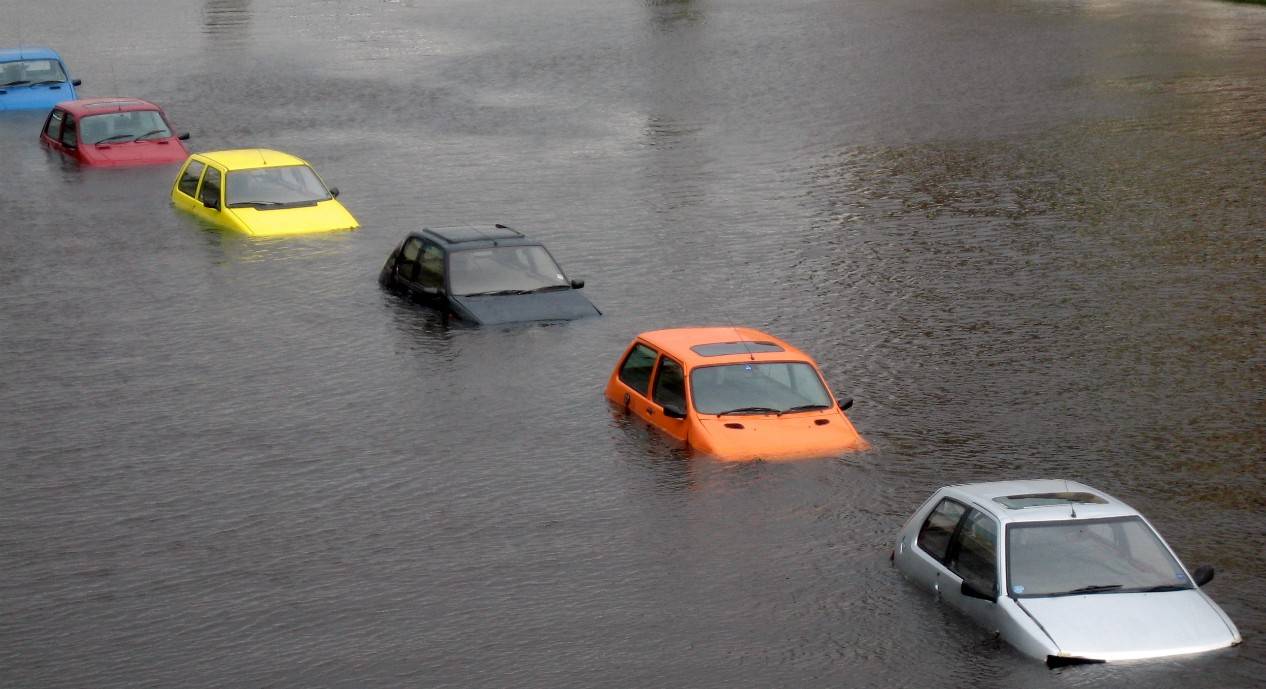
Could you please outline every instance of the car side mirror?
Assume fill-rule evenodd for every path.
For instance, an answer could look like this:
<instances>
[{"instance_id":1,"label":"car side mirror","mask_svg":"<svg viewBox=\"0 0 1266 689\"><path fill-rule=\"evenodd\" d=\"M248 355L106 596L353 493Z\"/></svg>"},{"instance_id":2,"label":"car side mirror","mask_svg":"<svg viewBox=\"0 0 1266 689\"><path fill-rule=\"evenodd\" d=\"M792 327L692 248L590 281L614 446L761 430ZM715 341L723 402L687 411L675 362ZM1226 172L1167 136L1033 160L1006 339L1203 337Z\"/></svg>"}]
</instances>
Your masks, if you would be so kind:
<instances>
[{"instance_id":1,"label":"car side mirror","mask_svg":"<svg viewBox=\"0 0 1266 689\"><path fill-rule=\"evenodd\" d=\"M852 397L839 401L838 405L841 411L849 410L853 405L854 401Z\"/></svg>"},{"instance_id":2,"label":"car side mirror","mask_svg":"<svg viewBox=\"0 0 1266 689\"><path fill-rule=\"evenodd\" d=\"M81 86L82 82L81 79L73 79L71 83L71 85L76 87Z\"/></svg>"},{"instance_id":3,"label":"car side mirror","mask_svg":"<svg viewBox=\"0 0 1266 689\"><path fill-rule=\"evenodd\" d=\"M219 200L203 200L204 207L215 210L219 209Z\"/></svg>"},{"instance_id":4,"label":"car side mirror","mask_svg":"<svg viewBox=\"0 0 1266 689\"><path fill-rule=\"evenodd\" d=\"M663 405L663 415L670 418L677 419L685 419L686 415L684 411L672 405Z\"/></svg>"},{"instance_id":5,"label":"car side mirror","mask_svg":"<svg viewBox=\"0 0 1266 689\"><path fill-rule=\"evenodd\" d=\"M185 132L180 134L175 138L182 141L186 141L190 139L190 132Z\"/></svg>"},{"instance_id":6,"label":"car side mirror","mask_svg":"<svg viewBox=\"0 0 1266 689\"><path fill-rule=\"evenodd\" d=\"M571 279L570 282L570 286L574 289L582 289L585 285L585 281L580 279Z\"/></svg>"},{"instance_id":7,"label":"car side mirror","mask_svg":"<svg viewBox=\"0 0 1266 689\"><path fill-rule=\"evenodd\" d=\"M340 192L337 187L330 187L328 190L332 198L337 198Z\"/></svg>"},{"instance_id":8,"label":"car side mirror","mask_svg":"<svg viewBox=\"0 0 1266 689\"><path fill-rule=\"evenodd\" d=\"M995 603L997 602L997 595L992 593L986 593L964 579L960 588L961 595L965 597L980 599L989 601Z\"/></svg>"},{"instance_id":9,"label":"car side mirror","mask_svg":"<svg viewBox=\"0 0 1266 689\"><path fill-rule=\"evenodd\" d=\"M1202 565L1192 572L1193 581L1197 587L1201 587L1213 580L1215 573L1214 567L1208 565Z\"/></svg>"}]
</instances>

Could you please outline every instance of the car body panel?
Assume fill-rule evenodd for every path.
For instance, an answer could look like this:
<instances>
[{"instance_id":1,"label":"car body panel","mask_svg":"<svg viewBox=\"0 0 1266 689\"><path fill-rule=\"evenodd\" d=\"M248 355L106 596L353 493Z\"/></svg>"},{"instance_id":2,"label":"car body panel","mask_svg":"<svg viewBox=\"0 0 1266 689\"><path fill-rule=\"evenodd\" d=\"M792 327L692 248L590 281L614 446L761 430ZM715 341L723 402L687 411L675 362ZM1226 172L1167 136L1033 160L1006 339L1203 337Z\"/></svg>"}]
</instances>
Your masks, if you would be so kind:
<instances>
[{"instance_id":1,"label":"car body panel","mask_svg":"<svg viewBox=\"0 0 1266 689\"><path fill-rule=\"evenodd\" d=\"M1093 595L1019 599L1018 604L1039 621L1063 655L1108 661L1142 659L1203 652L1232 645L1232 633L1221 610L1199 589L1146 593L1103 593Z\"/></svg>"},{"instance_id":2,"label":"car body panel","mask_svg":"<svg viewBox=\"0 0 1266 689\"><path fill-rule=\"evenodd\" d=\"M1241 643L1239 633L1224 612L1200 589L1148 592L1103 592L1087 595L1015 596L1010 591L1006 530L1013 526L1036 522L1076 524L1135 517L1156 535L1159 544L1174 558L1187 582L1192 577L1148 521L1120 500L1075 481L1033 480L961 485L942 487L918 508L900 531L892 556L897 569L919 588L932 590L936 597L998 635L1026 655L1047 660L1100 661L1132 660L1201 652ZM986 515L999 525L994 543L996 587L992 593L1006 592L993 601L962 594L964 578L919 545L919 534L935 510L947 500L964 508L946 552L953 552L962 539L962 529L973 513ZM1040 494L1066 495L1074 493L1091 495L1101 502L1058 503L1012 508L999 503L996 498Z\"/></svg>"},{"instance_id":3,"label":"car body panel","mask_svg":"<svg viewBox=\"0 0 1266 689\"><path fill-rule=\"evenodd\" d=\"M238 149L193 154L179 167L170 194L173 206L217 227L240 232L255 237L277 237L358 229L359 223L335 197L304 204L270 209L259 209L251 207L225 207L225 181L231 172L271 167L310 166L306 161L292 155L268 149ZM218 171L219 190L213 195L218 201L218 207L208 207L201 199L208 168ZM192 196L181 189L181 180L186 170L195 162L206 167L199 174L196 190Z\"/></svg>"},{"instance_id":4,"label":"car body panel","mask_svg":"<svg viewBox=\"0 0 1266 689\"><path fill-rule=\"evenodd\" d=\"M452 296L451 300L464 309L463 317L484 324L496 324L523 321L571 320L599 314L598 309L575 289L530 294L498 296Z\"/></svg>"},{"instance_id":5,"label":"car body panel","mask_svg":"<svg viewBox=\"0 0 1266 689\"><path fill-rule=\"evenodd\" d=\"M471 324L488 325L521 322L563 321L601 315L600 311L568 281L555 260L559 280L567 283L549 291L514 294L455 295L452 290L451 269L453 255L461 252L501 247L538 247L549 254L544 245L504 225L474 225L470 226L425 228L408 234L401 240L386 260L379 274L380 285L409 299ZM420 258L402 259L401 254L411 241L439 251L443 256L435 263L443 272L442 284L424 285L416 271ZM402 271L400 266L413 263L413 271Z\"/></svg>"},{"instance_id":6,"label":"car body panel","mask_svg":"<svg viewBox=\"0 0 1266 689\"><path fill-rule=\"evenodd\" d=\"M13 66L6 68L5 64L31 60L49 60L57 62L66 80L52 84L20 84L8 87L0 87L0 111L9 110L46 110L61 102L76 99L75 81L57 52L47 48L28 47L24 48L0 50L0 83L8 83L9 78L5 76L6 69L11 70L18 69Z\"/></svg>"},{"instance_id":7,"label":"car body panel","mask_svg":"<svg viewBox=\"0 0 1266 689\"><path fill-rule=\"evenodd\" d=\"M84 165L98 167L112 167L157 164L176 164L185 160L189 153L163 111L158 105L140 99L115 97L83 99L59 103L49 112L39 137L42 145ZM113 130L102 130L90 137L85 134L94 127L94 118L109 118L121 113L145 112L156 113L166 126L170 136L144 139L140 141L120 141L95 143L95 139L111 134ZM69 125L75 128L72 145L61 130Z\"/></svg>"},{"instance_id":8,"label":"car body panel","mask_svg":"<svg viewBox=\"0 0 1266 689\"><path fill-rule=\"evenodd\" d=\"M829 396L830 390L812 358L784 341L755 329L730 327L676 328L641 333L626 347L609 376L604 395L615 408L637 416L676 441L695 451L722 461L796 460L868 449L869 445L859 434L837 404L824 409L782 414L773 413L713 414L699 412L695 406L691 373L702 367L753 362L780 363L801 363L810 365ZM685 379L685 401L682 418L666 415L664 405L653 399L656 382L665 359L681 368ZM654 352L656 359L645 389L635 388L620 377L621 370L630 354L640 345ZM694 346L735 342L772 343L782 351L703 356L692 350Z\"/></svg>"}]
</instances>

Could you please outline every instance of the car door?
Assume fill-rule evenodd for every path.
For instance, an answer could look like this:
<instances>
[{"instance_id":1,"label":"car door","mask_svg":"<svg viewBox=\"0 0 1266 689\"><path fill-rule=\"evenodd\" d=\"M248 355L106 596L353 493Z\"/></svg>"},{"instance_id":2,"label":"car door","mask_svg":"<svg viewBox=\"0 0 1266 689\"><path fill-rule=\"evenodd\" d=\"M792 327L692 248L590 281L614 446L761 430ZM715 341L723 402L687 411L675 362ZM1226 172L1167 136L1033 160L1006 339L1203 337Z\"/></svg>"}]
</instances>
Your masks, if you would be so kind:
<instances>
[{"instance_id":1,"label":"car door","mask_svg":"<svg viewBox=\"0 0 1266 689\"><path fill-rule=\"evenodd\" d=\"M76 118L68 112L64 114L60 133L58 138L59 148L62 152L78 159L78 147L79 143Z\"/></svg>"},{"instance_id":2,"label":"car door","mask_svg":"<svg viewBox=\"0 0 1266 689\"><path fill-rule=\"evenodd\" d=\"M55 108L50 111L41 134L41 141L50 149L59 153L63 153L63 147L60 140L60 133L63 122L66 115L65 111L59 108Z\"/></svg>"},{"instance_id":3,"label":"car door","mask_svg":"<svg viewBox=\"0 0 1266 689\"><path fill-rule=\"evenodd\" d=\"M646 416L653 424L678 441L687 441L688 426L685 416L688 409L684 370L681 364L665 355L660 355L655 369ZM664 413L666 408L675 413L669 414Z\"/></svg>"},{"instance_id":4,"label":"car door","mask_svg":"<svg viewBox=\"0 0 1266 689\"><path fill-rule=\"evenodd\" d=\"M942 595L945 601L970 617L990 631L998 631L996 598L999 594L998 543L999 527L992 517L979 509L972 508L963 516L950 544L948 553L944 564L951 576L948 587L942 586ZM993 600L963 594L962 587L964 581L981 594L991 596Z\"/></svg>"},{"instance_id":5,"label":"car door","mask_svg":"<svg viewBox=\"0 0 1266 689\"><path fill-rule=\"evenodd\" d=\"M413 299L432 307L446 311L450 310L446 299L447 291L446 275L447 271L447 252L434 242L422 238L416 262L417 267L413 279L407 282L409 292Z\"/></svg>"},{"instance_id":6,"label":"car door","mask_svg":"<svg viewBox=\"0 0 1266 689\"><path fill-rule=\"evenodd\" d=\"M651 379L660 353L648 345L640 341L634 343L626 354L617 374L617 382L620 392L616 401L623 408L649 422L655 417L654 407L649 399Z\"/></svg>"},{"instance_id":7,"label":"car door","mask_svg":"<svg viewBox=\"0 0 1266 689\"><path fill-rule=\"evenodd\" d=\"M172 194L172 200L174 205L183 210L194 212L194 207L198 205L197 192L205 166L201 161L190 158L179 173Z\"/></svg>"},{"instance_id":8,"label":"car door","mask_svg":"<svg viewBox=\"0 0 1266 689\"><path fill-rule=\"evenodd\" d=\"M207 165L197 192L197 202L193 207L193 212L200 217L213 224L220 226L230 226L232 223L224 217L225 210L223 205L222 192L222 182L223 174L221 170L213 165Z\"/></svg>"},{"instance_id":9,"label":"car door","mask_svg":"<svg viewBox=\"0 0 1266 689\"><path fill-rule=\"evenodd\" d=\"M952 587L952 577L943 563L947 559L954 536L968 508L963 502L945 496L928 512L920 527L914 544L910 546L909 574L917 583L931 590L940 597L947 587Z\"/></svg>"}]
</instances>

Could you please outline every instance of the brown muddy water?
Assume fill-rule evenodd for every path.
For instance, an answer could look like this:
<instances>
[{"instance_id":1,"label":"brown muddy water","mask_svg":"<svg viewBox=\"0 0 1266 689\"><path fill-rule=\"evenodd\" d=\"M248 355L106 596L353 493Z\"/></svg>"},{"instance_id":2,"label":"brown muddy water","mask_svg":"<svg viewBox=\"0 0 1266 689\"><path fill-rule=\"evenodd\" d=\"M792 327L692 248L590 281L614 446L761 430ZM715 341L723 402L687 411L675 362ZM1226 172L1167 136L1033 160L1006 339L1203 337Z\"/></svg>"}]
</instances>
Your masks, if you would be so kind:
<instances>
[{"instance_id":1,"label":"brown muddy water","mask_svg":"<svg viewBox=\"0 0 1266 689\"><path fill-rule=\"evenodd\" d=\"M60 49L86 95L139 95L162 104L196 150L267 145L310 159L365 227L343 236L258 242L201 228L168 206L173 169L82 171L50 157L35 143L41 115L0 116L0 687L1249 687L1266 675L1266 481L1260 468L1266 446L1266 167L1266 7L1191 0L838 1L436 0L95 2L0 0L0 46L40 43ZM1199 658L1051 670L999 644L901 579L887 561L896 530L931 490L948 482L1063 476L1107 490L1144 511L1188 564L1218 568L1207 590L1240 627L1243 646ZM641 427L611 416L600 391L620 349L639 330L690 324L746 324L774 332L814 354L874 451L804 463L724 465L684 456ZM574 324L480 329L454 326L379 291L375 274L395 242L418 226L504 221L542 239L606 315Z\"/></svg>"}]
</instances>

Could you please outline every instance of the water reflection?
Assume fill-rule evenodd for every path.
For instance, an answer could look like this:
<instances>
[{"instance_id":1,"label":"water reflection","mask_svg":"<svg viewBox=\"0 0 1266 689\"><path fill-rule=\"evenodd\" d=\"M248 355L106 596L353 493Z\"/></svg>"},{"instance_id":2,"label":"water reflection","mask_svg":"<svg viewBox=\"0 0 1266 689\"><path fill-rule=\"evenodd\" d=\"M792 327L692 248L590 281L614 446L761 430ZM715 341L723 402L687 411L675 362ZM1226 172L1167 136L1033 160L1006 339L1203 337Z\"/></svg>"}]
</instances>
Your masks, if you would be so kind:
<instances>
[{"instance_id":1,"label":"water reflection","mask_svg":"<svg viewBox=\"0 0 1266 689\"><path fill-rule=\"evenodd\" d=\"M650 9L652 25L658 30L669 30L683 23L703 21L704 17L703 11L695 6L694 0L647 0L646 5Z\"/></svg>"},{"instance_id":2,"label":"water reflection","mask_svg":"<svg viewBox=\"0 0 1266 689\"><path fill-rule=\"evenodd\" d=\"M248 42L252 17L251 0L205 0L203 8L203 32L213 43L228 46L237 46Z\"/></svg>"}]
</instances>

